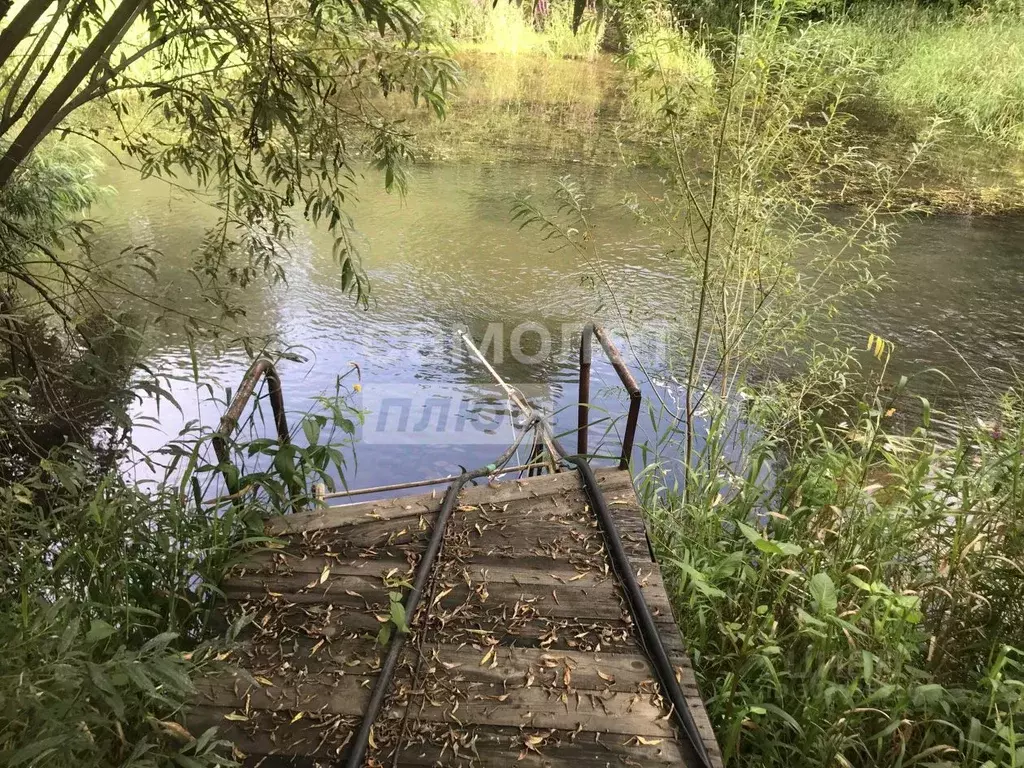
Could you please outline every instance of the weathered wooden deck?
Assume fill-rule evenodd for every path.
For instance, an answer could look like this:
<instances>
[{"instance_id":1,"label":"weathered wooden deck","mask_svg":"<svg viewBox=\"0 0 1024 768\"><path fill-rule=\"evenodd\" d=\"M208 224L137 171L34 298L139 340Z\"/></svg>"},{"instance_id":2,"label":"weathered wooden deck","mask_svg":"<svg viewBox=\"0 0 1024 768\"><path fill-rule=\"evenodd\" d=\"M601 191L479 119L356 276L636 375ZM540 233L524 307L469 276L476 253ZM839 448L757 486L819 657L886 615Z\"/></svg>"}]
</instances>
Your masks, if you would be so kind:
<instances>
[{"instance_id":1,"label":"weathered wooden deck","mask_svg":"<svg viewBox=\"0 0 1024 768\"><path fill-rule=\"evenodd\" d=\"M433 579L416 618L386 708L373 729L368 766L418 765L627 766L697 765L689 742L674 724L637 637L577 473L572 472L467 488L462 493ZM368 700L382 654L374 639L388 612L389 592L407 587L444 493L439 492L325 509L272 520L267 528L286 542L282 549L258 552L223 584L234 613L249 612L255 619L243 648L236 655L237 671L200 681L198 703L188 722L194 733L216 723L254 765L340 765ZM605 470L597 474L713 764L721 765L720 755L656 565L649 554L642 517L627 471Z\"/></svg>"}]
</instances>

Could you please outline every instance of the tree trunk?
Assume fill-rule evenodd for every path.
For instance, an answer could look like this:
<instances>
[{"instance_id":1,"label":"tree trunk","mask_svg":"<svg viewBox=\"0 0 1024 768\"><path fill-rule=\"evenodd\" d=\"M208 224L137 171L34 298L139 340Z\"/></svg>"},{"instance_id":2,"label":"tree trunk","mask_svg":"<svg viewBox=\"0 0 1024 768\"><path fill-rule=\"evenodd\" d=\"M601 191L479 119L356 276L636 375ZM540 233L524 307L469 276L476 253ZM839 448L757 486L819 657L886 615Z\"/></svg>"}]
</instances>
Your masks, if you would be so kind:
<instances>
[{"instance_id":1,"label":"tree trunk","mask_svg":"<svg viewBox=\"0 0 1024 768\"><path fill-rule=\"evenodd\" d=\"M138 14L151 0L123 0L82 53L32 116L0 160L0 190L7 185L14 173L38 144L56 125L62 108L109 50L118 44Z\"/></svg>"},{"instance_id":2,"label":"tree trunk","mask_svg":"<svg viewBox=\"0 0 1024 768\"><path fill-rule=\"evenodd\" d=\"M0 66L3 66L19 44L30 32L35 23L52 4L54 0L30 0L26 4L0 33ZM4 17L12 4L4 0L0 18Z\"/></svg>"}]
</instances>

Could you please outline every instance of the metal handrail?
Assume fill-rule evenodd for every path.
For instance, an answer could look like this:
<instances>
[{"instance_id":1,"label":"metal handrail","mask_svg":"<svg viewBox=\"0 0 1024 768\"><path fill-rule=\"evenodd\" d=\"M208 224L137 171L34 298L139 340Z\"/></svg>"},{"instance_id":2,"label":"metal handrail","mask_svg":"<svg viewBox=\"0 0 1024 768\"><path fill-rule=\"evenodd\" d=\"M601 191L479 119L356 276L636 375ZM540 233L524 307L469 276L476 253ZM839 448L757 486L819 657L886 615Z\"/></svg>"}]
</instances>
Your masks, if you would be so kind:
<instances>
[{"instance_id":1,"label":"metal handrail","mask_svg":"<svg viewBox=\"0 0 1024 768\"><path fill-rule=\"evenodd\" d=\"M221 465L229 465L231 457L226 440L238 427L242 413L252 396L261 377L265 377L268 383L269 393L278 438L282 445L290 443L290 434L287 422L280 376L271 360L267 358L259 358L251 366L240 383L239 388L221 419L217 432L213 437L214 450ZM229 494L236 494L239 490L236 481L226 467L223 471Z\"/></svg>"},{"instance_id":2,"label":"metal handrail","mask_svg":"<svg viewBox=\"0 0 1024 768\"><path fill-rule=\"evenodd\" d=\"M627 469L630 462L642 397L641 391L635 379L627 367L614 343L601 326L590 322L584 326L581 338L580 349L580 365L578 411L577 454L588 455L591 366L592 362L592 336L596 336L605 354L629 395L630 400L619 465L620 469Z\"/></svg>"}]
</instances>

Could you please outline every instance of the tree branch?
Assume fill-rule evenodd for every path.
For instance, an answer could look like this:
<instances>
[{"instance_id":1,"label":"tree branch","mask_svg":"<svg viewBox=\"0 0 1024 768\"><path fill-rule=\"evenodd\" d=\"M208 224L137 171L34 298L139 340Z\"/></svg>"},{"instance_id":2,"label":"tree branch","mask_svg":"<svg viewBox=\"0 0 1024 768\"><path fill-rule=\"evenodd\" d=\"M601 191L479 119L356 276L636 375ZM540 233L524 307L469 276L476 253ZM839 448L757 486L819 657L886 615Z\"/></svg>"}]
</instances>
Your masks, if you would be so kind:
<instances>
[{"instance_id":1,"label":"tree branch","mask_svg":"<svg viewBox=\"0 0 1024 768\"><path fill-rule=\"evenodd\" d=\"M136 17L152 0L123 0L92 41L72 65L65 76L51 92L28 122L0 160L0 190L7 186L14 173L38 144L57 124L63 107L86 77L109 51L119 43Z\"/></svg>"},{"instance_id":2,"label":"tree branch","mask_svg":"<svg viewBox=\"0 0 1024 768\"><path fill-rule=\"evenodd\" d=\"M42 15L55 0L29 0L4 30L0 34L0 68L4 65L17 47L28 35L34 25Z\"/></svg>"},{"instance_id":3,"label":"tree branch","mask_svg":"<svg viewBox=\"0 0 1024 768\"><path fill-rule=\"evenodd\" d=\"M51 74L80 18L85 6L85 1L80 1L71 14L61 38L51 53L50 57L36 78L33 84L17 109L11 112L17 91L21 88L21 75L17 84L12 84L8 97L4 105L2 122L0 120L0 135L4 134L10 127L23 117L33 98ZM27 74L28 67L23 66L21 74ZM47 38L53 29L47 29ZM58 20L60 15L55 15L54 21Z\"/></svg>"}]
</instances>

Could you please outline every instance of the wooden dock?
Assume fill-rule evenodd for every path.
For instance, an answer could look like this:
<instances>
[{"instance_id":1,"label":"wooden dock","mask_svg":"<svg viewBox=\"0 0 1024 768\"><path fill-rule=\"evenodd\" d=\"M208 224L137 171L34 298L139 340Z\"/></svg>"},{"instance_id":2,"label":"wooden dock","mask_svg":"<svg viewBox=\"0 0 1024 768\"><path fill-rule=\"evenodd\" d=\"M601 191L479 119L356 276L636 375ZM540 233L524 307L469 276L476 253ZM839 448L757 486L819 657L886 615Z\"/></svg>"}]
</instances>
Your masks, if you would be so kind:
<instances>
[{"instance_id":1,"label":"wooden dock","mask_svg":"<svg viewBox=\"0 0 1024 768\"><path fill-rule=\"evenodd\" d=\"M367 764L371 766L697 766L693 748L668 711L632 623L578 473L568 472L469 487L462 491L434 576L421 604L383 712L373 727ZM375 638L388 620L392 595L404 595L439 508L444 490L431 493L322 509L270 520L267 531L283 539L284 547L256 552L223 583L231 614L253 616L242 647L234 655L235 668L199 682L198 702L187 723L194 734L216 724L245 756L246 765L341 765L370 695L383 652ZM598 478L713 765L721 766L721 757L656 564L650 555L643 520L627 471L598 470Z\"/></svg>"}]
</instances>

